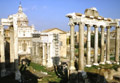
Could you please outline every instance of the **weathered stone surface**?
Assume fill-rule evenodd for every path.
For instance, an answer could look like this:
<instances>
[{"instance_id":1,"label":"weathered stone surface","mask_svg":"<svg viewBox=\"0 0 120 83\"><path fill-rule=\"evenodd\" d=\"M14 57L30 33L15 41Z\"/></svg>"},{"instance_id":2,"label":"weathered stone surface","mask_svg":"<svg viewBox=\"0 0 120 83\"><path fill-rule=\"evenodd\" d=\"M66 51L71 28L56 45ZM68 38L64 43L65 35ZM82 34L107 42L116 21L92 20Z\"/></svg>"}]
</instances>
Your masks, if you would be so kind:
<instances>
[{"instance_id":1,"label":"weathered stone surface","mask_svg":"<svg viewBox=\"0 0 120 83\"><path fill-rule=\"evenodd\" d=\"M71 53L70 58L70 68L69 66L70 73L75 70L74 63L74 58L75 60L74 55L74 24L70 24L70 28L71 40L71 45L70 46L71 50L70 48ZM73 73L72 77L74 75Z\"/></svg>"},{"instance_id":2,"label":"weathered stone surface","mask_svg":"<svg viewBox=\"0 0 120 83\"><path fill-rule=\"evenodd\" d=\"M82 23L79 23L79 52L78 65L78 70L83 71L84 71L84 25L85 27L84 23L80 22Z\"/></svg>"}]
</instances>

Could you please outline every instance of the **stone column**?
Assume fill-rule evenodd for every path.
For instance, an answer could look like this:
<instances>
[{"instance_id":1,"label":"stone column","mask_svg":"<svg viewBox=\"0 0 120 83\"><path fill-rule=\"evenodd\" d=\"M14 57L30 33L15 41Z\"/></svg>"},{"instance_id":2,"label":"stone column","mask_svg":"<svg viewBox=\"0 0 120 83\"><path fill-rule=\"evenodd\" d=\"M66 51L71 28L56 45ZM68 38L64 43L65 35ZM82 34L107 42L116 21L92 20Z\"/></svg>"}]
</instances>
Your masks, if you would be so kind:
<instances>
[{"instance_id":1,"label":"stone column","mask_svg":"<svg viewBox=\"0 0 120 83\"><path fill-rule=\"evenodd\" d=\"M34 42L34 54L36 57L36 42Z\"/></svg>"},{"instance_id":2,"label":"stone column","mask_svg":"<svg viewBox=\"0 0 120 83\"><path fill-rule=\"evenodd\" d=\"M40 42L38 42L38 47L37 45L38 49L38 54L39 60L41 60L40 57Z\"/></svg>"},{"instance_id":3,"label":"stone column","mask_svg":"<svg viewBox=\"0 0 120 83\"><path fill-rule=\"evenodd\" d=\"M51 44L47 43L47 67L51 67L51 63L50 60L51 62L50 57L51 59L50 54L50 45Z\"/></svg>"},{"instance_id":4,"label":"stone column","mask_svg":"<svg viewBox=\"0 0 120 83\"><path fill-rule=\"evenodd\" d=\"M0 26L0 53L1 59L0 57L1 61L0 59L1 63L0 61L1 65L0 63L1 69L1 77L4 77L5 75L6 70L5 67L5 53L4 40L4 28L1 24Z\"/></svg>"},{"instance_id":5,"label":"stone column","mask_svg":"<svg viewBox=\"0 0 120 83\"><path fill-rule=\"evenodd\" d=\"M94 26L95 32L95 36L94 40L95 38L94 43L94 61L93 65L99 65L98 62L98 27L96 26Z\"/></svg>"},{"instance_id":6,"label":"stone column","mask_svg":"<svg viewBox=\"0 0 120 83\"><path fill-rule=\"evenodd\" d=\"M14 52L14 31L13 26L10 26L10 61L11 71L14 71L14 57L15 59Z\"/></svg>"},{"instance_id":7,"label":"stone column","mask_svg":"<svg viewBox=\"0 0 120 83\"><path fill-rule=\"evenodd\" d=\"M43 43L43 66L46 66L46 62L45 55L46 57L45 50L45 43Z\"/></svg>"},{"instance_id":8,"label":"stone column","mask_svg":"<svg viewBox=\"0 0 120 83\"><path fill-rule=\"evenodd\" d=\"M105 64L104 59L104 26L101 26L101 47L100 60L100 64Z\"/></svg>"},{"instance_id":9,"label":"stone column","mask_svg":"<svg viewBox=\"0 0 120 83\"><path fill-rule=\"evenodd\" d=\"M33 41L32 43L32 56L34 56L34 45L35 45Z\"/></svg>"},{"instance_id":10,"label":"stone column","mask_svg":"<svg viewBox=\"0 0 120 83\"><path fill-rule=\"evenodd\" d=\"M14 51L13 49L14 53L15 64L14 62L15 66L15 80L17 80L21 81L21 76L20 72L18 68L19 61L18 60L18 32L17 19L16 17L13 17L13 34L14 32L13 38L14 42L13 40Z\"/></svg>"},{"instance_id":11,"label":"stone column","mask_svg":"<svg viewBox=\"0 0 120 83\"><path fill-rule=\"evenodd\" d=\"M53 65L53 56L54 58L53 49L53 45L51 41L49 48L50 48L50 52L49 50L50 56L49 54L50 58L50 63L52 67Z\"/></svg>"},{"instance_id":12,"label":"stone column","mask_svg":"<svg viewBox=\"0 0 120 83\"><path fill-rule=\"evenodd\" d=\"M106 62L107 64L111 64L110 59L110 26L107 26L107 36L106 49Z\"/></svg>"},{"instance_id":13,"label":"stone column","mask_svg":"<svg viewBox=\"0 0 120 83\"><path fill-rule=\"evenodd\" d=\"M115 47L115 61L118 65L119 63L119 47L120 49L119 44L119 29L120 27L118 25L116 28L116 34Z\"/></svg>"},{"instance_id":14,"label":"stone column","mask_svg":"<svg viewBox=\"0 0 120 83\"><path fill-rule=\"evenodd\" d=\"M75 25L74 24L70 24L70 32L71 38L70 42L71 40L70 49L71 54L70 57L70 64L69 69L71 74L75 69L74 62L74 56L75 58L74 51L74 27Z\"/></svg>"},{"instance_id":15,"label":"stone column","mask_svg":"<svg viewBox=\"0 0 120 83\"><path fill-rule=\"evenodd\" d=\"M79 72L84 71L84 28L85 24L80 22L79 25L79 53L78 64L78 68Z\"/></svg>"},{"instance_id":16,"label":"stone column","mask_svg":"<svg viewBox=\"0 0 120 83\"><path fill-rule=\"evenodd\" d=\"M88 25L87 26L87 62L86 66L89 67L91 67L91 28L90 27L92 26Z\"/></svg>"},{"instance_id":17,"label":"stone column","mask_svg":"<svg viewBox=\"0 0 120 83\"><path fill-rule=\"evenodd\" d=\"M39 43L37 41L36 44L36 56L40 55L39 54L39 50L38 52L39 47Z\"/></svg>"}]
</instances>

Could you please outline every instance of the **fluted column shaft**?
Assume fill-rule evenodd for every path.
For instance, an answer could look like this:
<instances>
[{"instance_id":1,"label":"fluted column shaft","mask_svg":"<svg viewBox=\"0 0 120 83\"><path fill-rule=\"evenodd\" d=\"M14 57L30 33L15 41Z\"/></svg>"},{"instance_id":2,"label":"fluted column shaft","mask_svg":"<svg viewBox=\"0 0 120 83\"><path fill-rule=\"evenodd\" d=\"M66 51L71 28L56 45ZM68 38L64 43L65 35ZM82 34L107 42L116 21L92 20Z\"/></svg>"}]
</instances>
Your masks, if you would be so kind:
<instances>
[{"instance_id":1,"label":"fluted column shaft","mask_svg":"<svg viewBox=\"0 0 120 83\"><path fill-rule=\"evenodd\" d=\"M83 23L79 23L79 53L78 66L79 71L83 71L84 69L84 28L85 24Z\"/></svg>"},{"instance_id":2,"label":"fluted column shaft","mask_svg":"<svg viewBox=\"0 0 120 83\"><path fill-rule=\"evenodd\" d=\"M118 65L119 63L119 47L120 49L119 44L119 27L120 26L116 27L116 35L115 48L115 60Z\"/></svg>"},{"instance_id":3,"label":"fluted column shaft","mask_svg":"<svg viewBox=\"0 0 120 83\"><path fill-rule=\"evenodd\" d=\"M91 62L90 64L91 58L91 28L90 27L92 26L88 25L87 26L87 65L85 66L90 67L91 66Z\"/></svg>"},{"instance_id":4,"label":"fluted column shaft","mask_svg":"<svg viewBox=\"0 0 120 83\"><path fill-rule=\"evenodd\" d=\"M74 63L74 56L75 58L74 51L74 27L75 25L74 24L70 24L70 32L71 38L70 42L71 40L70 49L71 54L70 57L70 66L69 67L70 73L73 73L71 72L75 70Z\"/></svg>"},{"instance_id":5,"label":"fluted column shaft","mask_svg":"<svg viewBox=\"0 0 120 83\"><path fill-rule=\"evenodd\" d=\"M95 32L95 36L94 40L95 38L94 43L94 65L98 65L98 27L96 26L94 26Z\"/></svg>"},{"instance_id":6,"label":"fluted column shaft","mask_svg":"<svg viewBox=\"0 0 120 83\"><path fill-rule=\"evenodd\" d=\"M100 59L100 64L105 64L104 61L104 26L101 26L101 46Z\"/></svg>"},{"instance_id":7,"label":"fluted column shaft","mask_svg":"<svg viewBox=\"0 0 120 83\"><path fill-rule=\"evenodd\" d=\"M110 26L108 26L107 29L107 36L106 49L106 63L110 64Z\"/></svg>"}]
</instances>

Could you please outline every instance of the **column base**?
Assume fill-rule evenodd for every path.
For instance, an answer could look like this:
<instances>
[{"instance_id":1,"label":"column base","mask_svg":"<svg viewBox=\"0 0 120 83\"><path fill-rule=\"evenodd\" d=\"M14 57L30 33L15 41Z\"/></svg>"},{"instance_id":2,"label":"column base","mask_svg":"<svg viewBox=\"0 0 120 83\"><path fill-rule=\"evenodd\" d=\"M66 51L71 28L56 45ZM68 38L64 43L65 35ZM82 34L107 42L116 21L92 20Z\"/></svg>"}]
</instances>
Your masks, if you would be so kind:
<instances>
[{"instance_id":1,"label":"column base","mask_svg":"<svg viewBox=\"0 0 120 83\"><path fill-rule=\"evenodd\" d=\"M86 67L91 67L91 65L86 65Z\"/></svg>"},{"instance_id":2,"label":"column base","mask_svg":"<svg viewBox=\"0 0 120 83\"><path fill-rule=\"evenodd\" d=\"M93 63L93 65L98 66L100 64L97 63Z\"/></svg>"},{"instance_id":3,"label":"column base","mask_svg":"<svg viewBox=\"0 0 120 83\"><path fill-rule=\"evenodd\" d=\"M1 77L7 76L6 75L6 70L4 69L2 70L1 71Z\"/></svg>"},{"instance_id":4,"label":"column base","mask_svg":"<svg viewBox=\"0 0 120 83\"><path fill-rule=\"evenodd\" d=\"M99 63L104 65L105 63L106 62L101 62Z\"/></svg>"},{"instance_id":5,"label":"column base","mask_svg":"<svg viewBox=\"0 0 120 83\"><path fill-rule=\"evenodd\" d=\"M74 66L70 66L69 69L70 71L74 71L75 69L75 67Z\"/></svg>"},{"instance_id":6,"label":"column base","mask_svg":"<svg viewBox=\"0 0 120 83\"><path fill-rule=\"evenodd\" d=\"M43 60L43 66L46 66L46 62L47 61Z\"/></svg>"},{"instance_id":7,"label":"column base","mask_svg":"<svg viewBox=\"0 0 120 83\"><path fill-rule=\"evenodd\" d=\"M107 64L113 64L109 61L106 61Z\"/></svg>"},{"instance_id":8,"label":"column base","mask_svg":"<svg viewBox=\"0 0 120 83\"><path fill-rule=\"evenodd\" d=\"M47 67L52 67L54 65L50 62L48 62L47 65Z\"/></svg>"},{"instance_id":9,"label":"column base","mask_svg":"<svg viewBox=\"0 0 120 83\"><path fill-rule=\"evenodd\" d=\"M120 64L119 62L118 62L113 62L118 65Z\"/></svg>"},{"instance_id":10,"label":"column base","mask_svg":"<svg viewBox=\"0 0 120 83\"><path fill-rule=\"evenodd\" d=\"M17 81L21 82L21 74L19 70L15 72L15 80L19 80Z\"/></svg>"}]
</instances>

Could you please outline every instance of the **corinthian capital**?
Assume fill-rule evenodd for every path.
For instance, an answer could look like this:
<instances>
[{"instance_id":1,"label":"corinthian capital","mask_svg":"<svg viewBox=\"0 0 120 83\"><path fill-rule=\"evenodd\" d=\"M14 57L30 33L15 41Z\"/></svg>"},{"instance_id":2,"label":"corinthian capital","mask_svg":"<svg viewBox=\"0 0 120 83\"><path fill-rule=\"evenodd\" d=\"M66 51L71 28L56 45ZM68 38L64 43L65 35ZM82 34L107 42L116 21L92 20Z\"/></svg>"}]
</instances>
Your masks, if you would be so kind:
<instances>
[{"instance_id":1,"label":"corinthian capital","mask_svg":"<svg viewBox=\"0 0 120 83\"><path fill-rule=\"evenodd\" d=\"M85 25L85 23L83 22L78 22L78 25Z\"/></svg>"},{"instance_id":2,"label":"corinthian capital","mask_svg":"<svg viewBox=\"0 0 120 83\"><path fill-rule=\"evenodd\" d=\"M74 26L76 25L72 22L69 22L68 25L70 26Z\"/></svg>"},{"instance_id":3,"label":"corinthian capital","mask_svg":"<svg viewBox=\"0 0 120 83\"><path fill-rule=\"evenodd\" d=\"M92 27L92 25L90 24L85 24L86 27Z\"/></svg>"}]
</instances>

